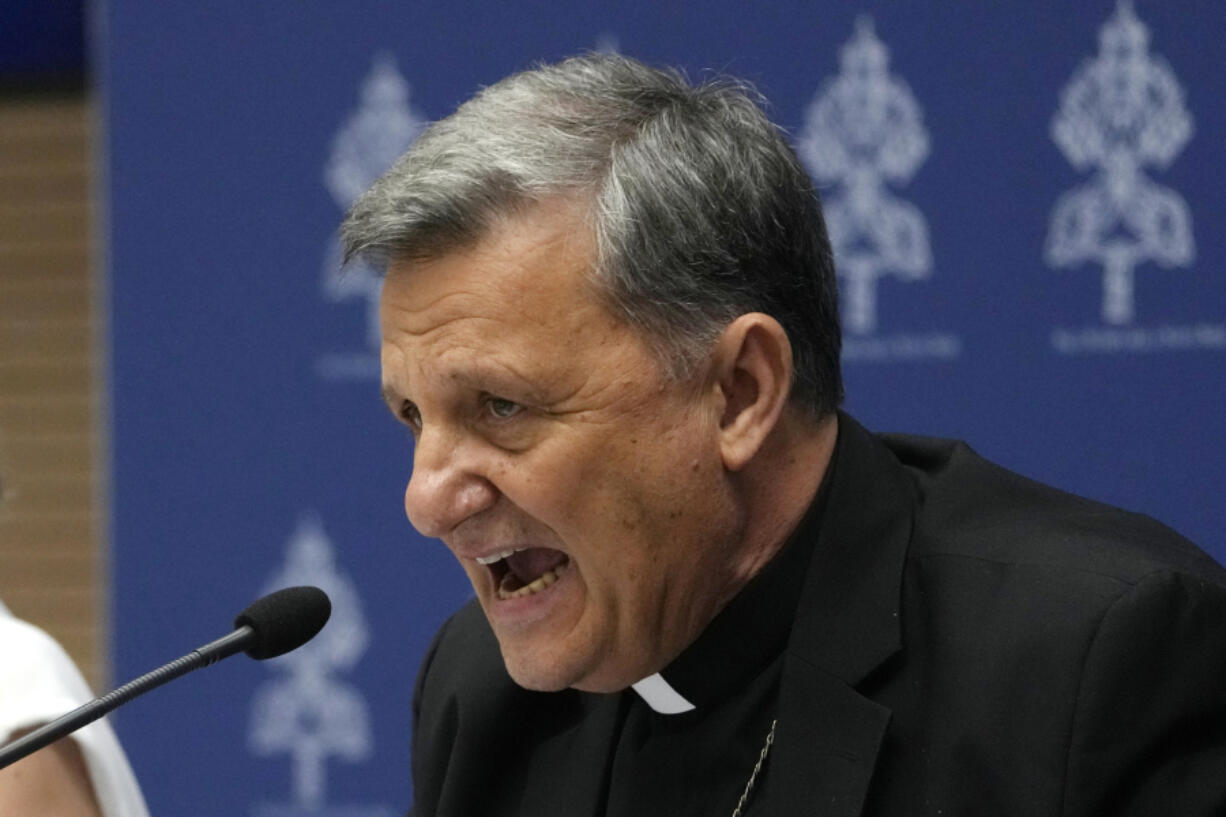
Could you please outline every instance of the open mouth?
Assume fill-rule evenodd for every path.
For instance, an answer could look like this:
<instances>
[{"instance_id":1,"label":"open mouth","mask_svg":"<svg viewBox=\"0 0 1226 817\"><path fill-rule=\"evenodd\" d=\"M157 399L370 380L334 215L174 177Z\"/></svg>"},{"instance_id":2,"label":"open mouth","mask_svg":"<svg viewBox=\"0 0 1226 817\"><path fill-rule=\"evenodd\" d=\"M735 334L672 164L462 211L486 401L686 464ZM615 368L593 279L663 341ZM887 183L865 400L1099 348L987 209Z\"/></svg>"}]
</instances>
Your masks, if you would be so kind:
<instances>
[{"instance_id":1,"label":"open mouth","mask_svg":"<svg viewBox=\"0 0 1226 817\"><path fill-rule=\"evenodd\" d=\"M554 583L570 564L568 555L555 549L534 547L509 550L476 560L489 569L494 580L499 599L506 600L539 593Z\"/></svg>"}]
</instances>

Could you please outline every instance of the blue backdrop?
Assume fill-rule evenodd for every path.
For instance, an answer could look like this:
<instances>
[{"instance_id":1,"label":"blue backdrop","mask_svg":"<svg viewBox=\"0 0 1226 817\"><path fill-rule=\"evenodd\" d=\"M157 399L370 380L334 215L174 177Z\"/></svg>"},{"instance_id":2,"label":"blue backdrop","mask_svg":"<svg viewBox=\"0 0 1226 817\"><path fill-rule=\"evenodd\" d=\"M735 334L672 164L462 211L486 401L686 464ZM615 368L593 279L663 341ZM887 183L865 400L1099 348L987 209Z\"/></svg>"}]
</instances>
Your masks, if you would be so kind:
<instances>
[{"instance_id":1,"label":"blue backdrop","mask_svg":"<svg viewBox=\"0 0 1226 817\"><path fill-rule=\"evenodd\" d=\"M465 579L440 544L418 538L401 513L412 448L381 404L368 316L378 282L366 269L336 278L334 230L348 202L411 141L424 122L445 115L476 89L530 63L592 49L616 49L649 61L730 72L759 84L823 190L843 274L848 408L870 427L960 437L1006 466L1073 491L1152 514L1226 559L1226 426L1221 417L1226 395L1226 71L1226 5L1216 2L776 3L762 9L724 0L693 12L641 0L536 6L493 2L203 3L109 0L95 12L96 59L103 103L110 348L115 678L124 680L226 631L231 616L268 587L308 581L325 585L338 605L327 636L290 661L236 661L183 680L126 708L118 724L155 814L376 815L403 812L409 802L409 704L415 667L437 624L469 595Z\"/></svg>"}]
</instances>

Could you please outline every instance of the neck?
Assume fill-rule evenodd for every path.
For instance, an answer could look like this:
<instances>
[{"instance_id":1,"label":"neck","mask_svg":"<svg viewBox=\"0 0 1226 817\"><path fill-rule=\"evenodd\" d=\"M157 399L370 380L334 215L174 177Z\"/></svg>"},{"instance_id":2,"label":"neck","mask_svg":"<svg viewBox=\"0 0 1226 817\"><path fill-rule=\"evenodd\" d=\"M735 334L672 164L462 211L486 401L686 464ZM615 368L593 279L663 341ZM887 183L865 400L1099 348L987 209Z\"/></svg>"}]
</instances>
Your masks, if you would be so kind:
<instances>
[{"instance_id":1,"label":"neck","mask_svg":"<svg viewBox=\"0 0 1226 817\"><path fill-rule=\"evenodd\" d=\"M738 578L742 585L754 577L782 548L814 500L832 459L838 432L838 416L832 413L815 421L790 407L772 431L762 450L738 476L747 508L745 546L738 571Z\"/></svg>"}]
</instances>

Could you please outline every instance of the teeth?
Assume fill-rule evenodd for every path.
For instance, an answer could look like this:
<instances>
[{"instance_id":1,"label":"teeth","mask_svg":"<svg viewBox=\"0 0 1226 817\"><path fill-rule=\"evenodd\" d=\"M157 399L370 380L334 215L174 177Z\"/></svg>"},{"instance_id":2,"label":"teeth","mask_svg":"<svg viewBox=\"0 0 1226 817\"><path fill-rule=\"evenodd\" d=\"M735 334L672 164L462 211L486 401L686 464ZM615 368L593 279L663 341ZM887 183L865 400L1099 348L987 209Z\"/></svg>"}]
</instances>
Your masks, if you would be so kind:
<instances>
[{"instance_id":1,"label":"teeth","mask_svg":"<svg viewBox=\"0 0 1226 817\"><path fill-rule=\"evenodd\" d=\"M486 565L492 564L505 558L524 548L508 549L499 553L481 557L474 558L479 564Z\"/></svg>"},{"instance_id":2,"label":"teeth","mask_svg":"<svg viewBox=\"0 0 1226 817\"><path fill-rule=\"evenodd\" d=\"M554 583L570 564L565 562L546 572L529 584L514 591L506 591L499 587L496 593L500 599L506 600L534 594L543 590Z\"/></svg>"}]
</instances>

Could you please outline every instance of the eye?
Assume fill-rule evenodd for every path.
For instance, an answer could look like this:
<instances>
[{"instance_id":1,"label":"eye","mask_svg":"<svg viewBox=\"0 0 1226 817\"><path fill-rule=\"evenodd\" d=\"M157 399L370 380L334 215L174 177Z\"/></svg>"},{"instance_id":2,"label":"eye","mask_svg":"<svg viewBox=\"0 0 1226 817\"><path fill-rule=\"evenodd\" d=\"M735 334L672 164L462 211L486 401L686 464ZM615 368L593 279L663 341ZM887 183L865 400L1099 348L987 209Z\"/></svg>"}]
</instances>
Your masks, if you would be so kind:
<instances>
[{"instance_id":1,"label":"eye","mask_svg":"<svg viewBox=\"0 0 1226 817\"><path fill-rule=\"evenodd\" d=\"M400 418L414 430L420 430L422 422L420 412L417 406L410 401L402 401L399 412Z\"/></svg>"},{"instance_id":2,"label":"eye","mask_svg":"<svg viewBox=\"0 0 1226 817\"><path fill-rule=\"evenodd\" d=\"M502 420L509 419L517 414L523 407L513 401L493 396L489 396L486 400L486 406L490 414L496 418Z\"/></svg>"}]
</instances>

